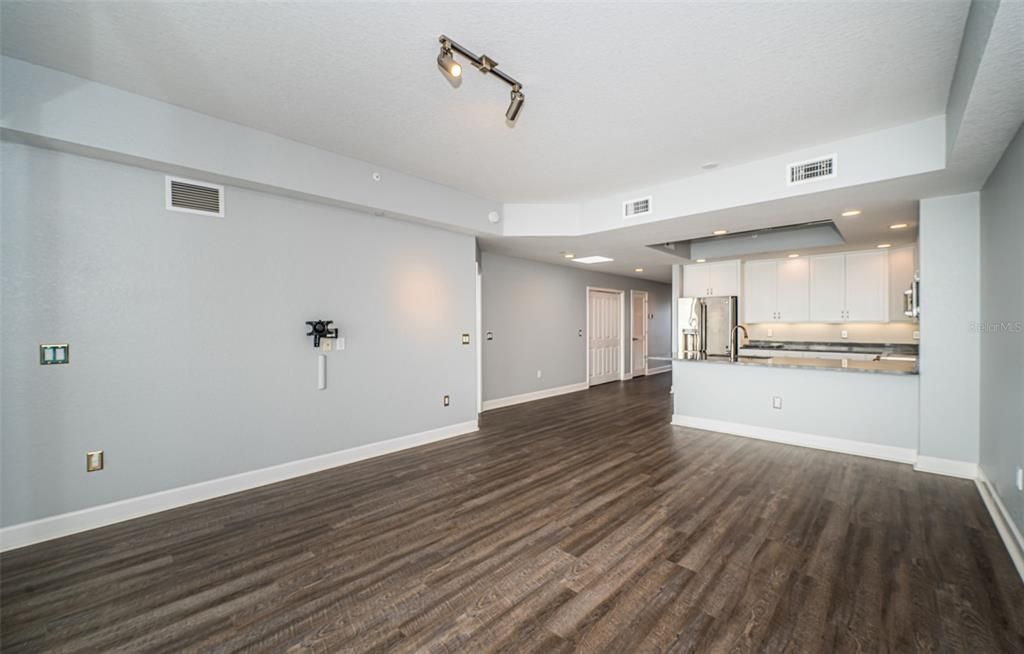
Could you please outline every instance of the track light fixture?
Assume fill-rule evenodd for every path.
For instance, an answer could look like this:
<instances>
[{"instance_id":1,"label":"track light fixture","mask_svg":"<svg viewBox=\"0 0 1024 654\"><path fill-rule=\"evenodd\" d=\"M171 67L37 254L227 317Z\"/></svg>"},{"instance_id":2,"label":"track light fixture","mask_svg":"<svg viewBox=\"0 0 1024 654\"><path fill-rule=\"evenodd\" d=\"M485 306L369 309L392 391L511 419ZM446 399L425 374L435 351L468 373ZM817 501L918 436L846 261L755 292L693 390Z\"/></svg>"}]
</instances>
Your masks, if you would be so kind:
<instances>
[{"instance_id":1,"label":"track light fixture","mask_svg":"<svg viewBox=\"0 0 1024 654\"><path fill-rule=\"evenodd\" d=\"M442 34L439 38L441 49L437 59L438 64L447 75L453 78L461 77L462 67L454 58L453 53L457 53L468 59L472 65L484 74L492 73L507 84L512 87L510 103L505 115L509 122L515 122L520 112L525 99L521 84L517 81L497 68L498 63L485 55L478 56L459 44Z\"/></svg>"},{"instance_id":2,"label":"track light fixture","mask_svg":"<svg viewBox=\"0 0 1024 654\"><path fill-rule=\"evenodd\" d=\"M520 111L525 98L520 87L517 85L512 87L510 104L506 112L506 118L511 122L515 121Z\"/></svg>"},{"instance_id":3,"label":"track light fixture","mask_svg":"<svg viewBox=\"0 0 1024 654\"><path fill-rule=\"evenodd\" d=\"M439 66L449 75L454 78L460 77L462 72L462 66L454 60L452 50L449 44L442 43L441 50L437 60Z\"/></svg>"}]
</instances>

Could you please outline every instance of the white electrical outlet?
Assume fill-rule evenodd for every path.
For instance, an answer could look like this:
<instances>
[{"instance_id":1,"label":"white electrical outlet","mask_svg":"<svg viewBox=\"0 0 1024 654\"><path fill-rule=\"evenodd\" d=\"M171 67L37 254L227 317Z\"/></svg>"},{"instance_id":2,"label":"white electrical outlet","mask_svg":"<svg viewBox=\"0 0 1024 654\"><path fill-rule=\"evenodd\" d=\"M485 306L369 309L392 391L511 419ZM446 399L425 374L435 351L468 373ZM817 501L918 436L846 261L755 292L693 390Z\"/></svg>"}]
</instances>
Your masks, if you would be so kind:
<instances>
[{"instance_id":1,"label":"white electrical outlet","mask_svg":"<svg viewBox=\"0 0 1024 654\"><path fill-rule=\"evenodd\" d=\"M773 409L782 410L782 398L779 396L773 396L772 401L772 405Z\"/></svg>"},{"instance_id":2,"label":"white electrical outlet","mask_svg":"<svg viewBox=\"0 0 1024 654\"><path fill-rule=\"evenodd\" d=\"M845 330L841 330L841 338L846 339L848 338L848 331L844 329Z\"/></svg>"},{"instance_id":3,"label":"white electrical outlet","mask_svg":"<svg viewBox=\"0 0 1024 654\"><path fill-rule=\"evenodd\" d=\"M327 352L331 352L333 348L331 339L325 339L322 343L322 351L326 353Z\"/></svg>"},{"instance_id":4,"label":"white electrical outlet","mask_svg":"<svg viewBox=\"0 0 1024 654\"><path fill-rule=\"evenodd\" d=\"M767 337L772 337L773 335L773 330L770 328L768 328L766 333Z\"/></svg>"},{"instance_id":5,"label":"white electrical outlet","mask_svg":"<svg viewBox=\"0 0 1024 654\"><path fill-rule=\"evenodd\" d=\"M536 374L538 379L542 378L542 370L538 369Z\"/></svg>"},{"instance_id":6,"label":"white electrical outlet","mask_svg":"<svg viewBox=\"0 0 1024 654\"><path fill-rule=\"evenodd\" d=\"M1024 492L1024 468L1018 466L1016 470L1016 486L1019 491Z\"/></svg>"},{"instance_id":7,"label":"white electrical outlet","mask_svg":"<svg viewBox=\"0 0 1024 654\"><path fill-rule=\"evenodd\" d=\"M912 335L914 339L919 340L920 338L920 331L914 331Z\"/></svg>"},{"instance_id":8,"label":"white electrical outlet","mask_svg":"<svg viewBox=\"0 0 1024 654\"><path fill-rule=\"evenodd\" d=\"M338 337L336 340L336 349L340 351L345 349L345 338L343 337Z\"/></svg>"}]
</instances>

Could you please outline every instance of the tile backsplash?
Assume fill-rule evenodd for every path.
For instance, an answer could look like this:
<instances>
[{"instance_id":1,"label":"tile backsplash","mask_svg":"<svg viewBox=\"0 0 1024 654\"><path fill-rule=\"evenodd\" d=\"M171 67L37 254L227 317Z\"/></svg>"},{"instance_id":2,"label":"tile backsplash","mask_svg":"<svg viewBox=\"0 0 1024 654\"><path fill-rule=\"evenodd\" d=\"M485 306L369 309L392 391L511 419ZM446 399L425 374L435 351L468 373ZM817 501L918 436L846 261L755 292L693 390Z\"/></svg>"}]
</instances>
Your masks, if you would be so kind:
<instances>
[{"instance_id":1,"label":"tile backsplash","mask_svg":"<svg viewBox=\"0 0 1024 654\"><path fill-rule=\"evenodd\" d=\"M755 323L746 325L751 340L793 341L808 342L823 342L836 343L846 341L857 343L902 343L917 344L920 340L914 338L914 332L919 330L919 324L910 322L893 322L891 323L856 323L842 324L820 323ZM847 338L842 338L842 330L847 330Z\"/></svg>"}]
</instances>

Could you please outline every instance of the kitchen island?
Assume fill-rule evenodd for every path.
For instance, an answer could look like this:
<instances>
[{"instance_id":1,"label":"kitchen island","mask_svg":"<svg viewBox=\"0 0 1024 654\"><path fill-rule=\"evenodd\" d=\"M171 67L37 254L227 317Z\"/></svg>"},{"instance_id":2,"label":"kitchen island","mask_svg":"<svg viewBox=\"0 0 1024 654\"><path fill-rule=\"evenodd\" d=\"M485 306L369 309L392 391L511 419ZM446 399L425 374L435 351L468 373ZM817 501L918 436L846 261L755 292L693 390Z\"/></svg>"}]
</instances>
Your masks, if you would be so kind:
<instances>
[{"instance_id":1,"label":"kitchen island","mask_svg":"<svg viewBox=\"0 0 1024 654\"><path fill-rule=\"evenodd\" d=\"M883 361L794 357L793 356L743 357L734 362L727 357L692 355L674 358L672 364L674 403L672 423L680 426L908 463L916 462L918 445L918 379L916 361Z\"/></svg>"}]
</instances>

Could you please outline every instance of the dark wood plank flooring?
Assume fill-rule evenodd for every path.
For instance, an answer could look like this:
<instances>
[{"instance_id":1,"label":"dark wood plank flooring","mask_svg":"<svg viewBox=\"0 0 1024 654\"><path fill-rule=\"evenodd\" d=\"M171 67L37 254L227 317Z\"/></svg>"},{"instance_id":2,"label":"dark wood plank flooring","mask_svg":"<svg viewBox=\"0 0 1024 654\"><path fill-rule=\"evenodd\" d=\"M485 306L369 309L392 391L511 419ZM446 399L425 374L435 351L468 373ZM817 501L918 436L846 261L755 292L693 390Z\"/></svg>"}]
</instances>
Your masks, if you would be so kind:
<instances>
[{"instance_id":1,"label":"dark wood plank flooring","mask_svg":"<svg viewBox=\"0 0 1024 654\"><path fill-rule=\"evenodd\" d=\"M488 412L478 433L6 553L2 557L2 644L4 652L141 651L504 652L703 652L736 651L849 652L1024 652L1024 589L972 482L913 472L908 466L669 426L668 374Z\"/></svg>"}]
</instances>

